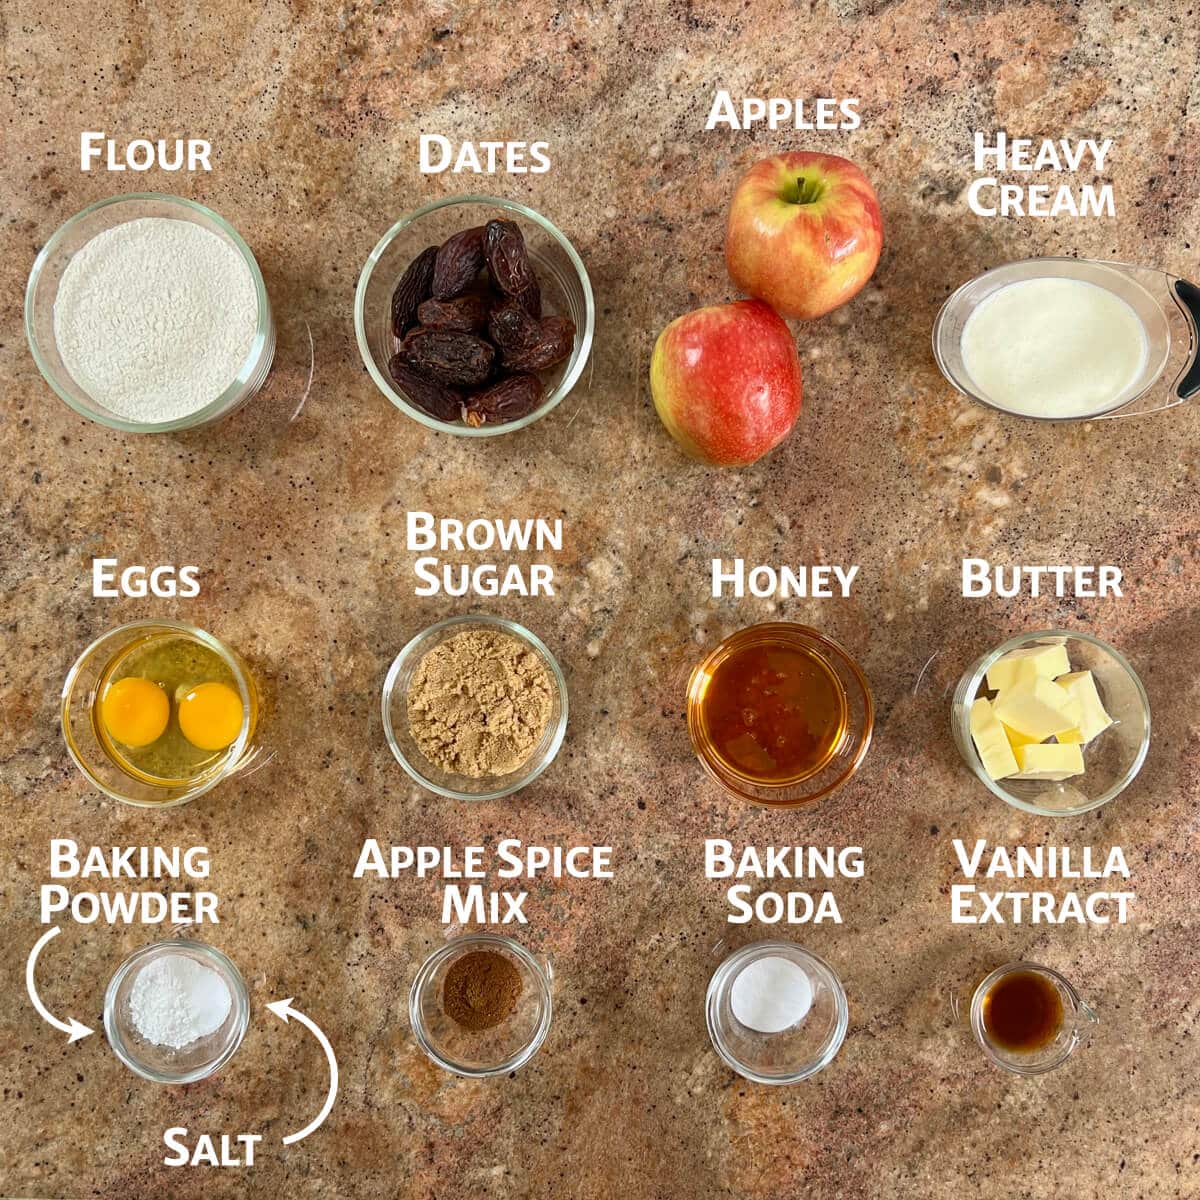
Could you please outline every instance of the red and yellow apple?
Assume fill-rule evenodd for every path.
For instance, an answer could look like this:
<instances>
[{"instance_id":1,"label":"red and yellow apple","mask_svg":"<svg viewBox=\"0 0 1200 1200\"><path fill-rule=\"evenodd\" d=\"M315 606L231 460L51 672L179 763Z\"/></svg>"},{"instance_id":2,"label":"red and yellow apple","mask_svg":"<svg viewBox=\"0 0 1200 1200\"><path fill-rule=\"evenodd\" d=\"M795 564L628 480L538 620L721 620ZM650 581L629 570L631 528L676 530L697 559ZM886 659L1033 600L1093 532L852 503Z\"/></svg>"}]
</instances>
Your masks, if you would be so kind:
<instances>
[{"instance_id":1,"label":"red and yellow apple","mask_svg":"<svg viewBox=\"0 0 1200 1200\"><path fill-rule=\"evenodd\" d=\"M882 221L877 197L868 179L856 165L843 157L811 152L789 152L758 161L739 182L730 208L726 238L726 262L730 277L741 290L767 302L783 316L810 319L824 315L850 300L864 285L877 266L882 244Z\"/></svg>"},{"instance_id":2,"label":"red and yellow apple","mask_svg":"<svg viewBox=\"0 0 1200 1200\"><path fill-rule=\"evenodd\" d=\"M755 299L693 310L670 323L658 337L650 364L650 381L655 407L665 427L687 454L715 466L738 466L751 464L775 447L791 430L799 416L802 394L801 369L795 343L785 322L769 306Z\"/></svg>"}]
</instances>

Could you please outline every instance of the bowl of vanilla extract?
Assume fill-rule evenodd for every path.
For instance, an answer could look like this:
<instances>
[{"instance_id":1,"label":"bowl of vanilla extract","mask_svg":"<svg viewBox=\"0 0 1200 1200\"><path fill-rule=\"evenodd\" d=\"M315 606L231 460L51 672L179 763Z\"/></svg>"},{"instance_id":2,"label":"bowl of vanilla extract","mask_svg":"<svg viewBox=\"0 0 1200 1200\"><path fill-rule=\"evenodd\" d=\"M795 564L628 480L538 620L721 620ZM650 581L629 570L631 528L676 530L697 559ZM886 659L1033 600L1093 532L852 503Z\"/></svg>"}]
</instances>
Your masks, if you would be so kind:
<instances>
[{"instance_id":1,"label":"bowl of vanilla extract","mask_svg":"<svg viewBox=\"0 0 1200 1200\"><path fill-rule=\"evenodd\" d=\"M970 1011L970 1023L977 1042L994 1065L1015 1074L1027 1076L1045 1073L1061 1067L1085 1041L1098 1020L1096 1013L1062 974L1051 968L1034 963L1012 962L997 968L981 981L973 994Z\"/></svg>"}]
</instances>

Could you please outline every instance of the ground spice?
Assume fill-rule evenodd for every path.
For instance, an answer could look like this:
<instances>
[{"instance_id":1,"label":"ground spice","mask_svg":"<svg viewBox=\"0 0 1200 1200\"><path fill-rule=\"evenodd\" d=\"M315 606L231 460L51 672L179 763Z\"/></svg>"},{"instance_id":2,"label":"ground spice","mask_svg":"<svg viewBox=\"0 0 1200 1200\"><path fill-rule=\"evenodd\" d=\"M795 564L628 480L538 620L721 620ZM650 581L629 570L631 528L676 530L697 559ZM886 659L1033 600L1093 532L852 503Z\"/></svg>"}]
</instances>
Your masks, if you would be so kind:
<instances>
[{"instance_id":1,"label":"ground spice","mask_svg":"<svg viewBox=\"0 0 1200 1200\"><path fill-rule=\"evenodd\" d=\"M542 658L517 637L496 628L476 628L454 635L431 649L418 664L406 696L410 730L424 756L441 769L472 778L503 775L519 769L539 742L549 722L552 710L553 683Z\"/></svg>"},{"instance_id":2,"label":"ground spice","mask_svg":"<svg viewBox=\"0 0 1200 1200\"><path fill-rule=\"evenodd\" d=\"M512 1014L523 987L521 976L512 962L501 953L487 950L470 952L456 959L447 972L443 987L443 1008L446 1014L462 1027L475 1032L489 1030L500 1024Z\"/></svg>"}]
</instances>

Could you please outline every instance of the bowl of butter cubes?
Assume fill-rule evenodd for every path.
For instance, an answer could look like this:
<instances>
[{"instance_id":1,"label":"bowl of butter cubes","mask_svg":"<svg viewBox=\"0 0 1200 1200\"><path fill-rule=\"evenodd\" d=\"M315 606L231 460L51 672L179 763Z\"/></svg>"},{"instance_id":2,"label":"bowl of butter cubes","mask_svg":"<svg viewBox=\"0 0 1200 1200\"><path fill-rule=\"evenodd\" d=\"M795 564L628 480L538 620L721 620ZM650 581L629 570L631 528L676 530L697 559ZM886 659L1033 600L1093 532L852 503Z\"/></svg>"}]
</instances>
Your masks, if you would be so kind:
<instances>
[{"instance_id":1,"label":"bowl of butter cubes","mask_svg":"<svg viewBox=\"0 0 1200 1200\"><path fill-rule=\"evenodd\" d=\"M1097 809L1119 795L1138 775L1149 748L1151 720L1147 693L1130 663L1114 647L1087 633L1050 630L1025 634L1007 641L978 659L961 677L952 701L952 724L955 740L965 762L991 792L1014 807L1036 815L1071 816Z\"/></svg>"}]
</instances>

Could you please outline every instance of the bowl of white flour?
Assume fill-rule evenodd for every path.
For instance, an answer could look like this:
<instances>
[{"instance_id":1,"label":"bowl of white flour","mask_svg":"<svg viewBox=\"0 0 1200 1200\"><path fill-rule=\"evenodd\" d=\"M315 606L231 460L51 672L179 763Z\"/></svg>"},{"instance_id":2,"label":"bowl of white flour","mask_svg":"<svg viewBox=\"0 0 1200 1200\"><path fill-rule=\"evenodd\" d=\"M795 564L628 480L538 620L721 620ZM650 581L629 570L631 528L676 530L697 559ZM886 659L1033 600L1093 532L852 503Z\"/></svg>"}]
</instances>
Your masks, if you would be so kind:
<instances>
[{"instance_id":1,"label":"bowl of white flour","mask_svg":"<svg viewBox=\"0 0 1200 1200\"><path fill-rule=\"evenodd\" d=\"M56 231L36 258L26 291L25 316L27 338L39 370L57 394L81 415L105 425L130 432L171 432L203 426L232 412L262 388L274 357L275 331L265 285L253 253L231 225L199 203L162 194L148 193L115 197L95 203L71 218Z\"/></svg>"},{"instance_id":2,"label":"bowl of white flour","mask_svg":"<svg viewBox=\"0 0 1200 1200\"><path fill-rule=\"evenodd\" d=\"M123 1063L141 1077L164 1084L190 1083L211 1075L227 1063L241 1043L249 1022L249 995L244 979L233 962L221 950L190 938L167 938L138 949L121 964L106 989L103 1017L105 1031L112 1049Z\"/></svg>"}]
</instances>

